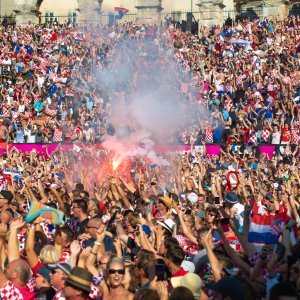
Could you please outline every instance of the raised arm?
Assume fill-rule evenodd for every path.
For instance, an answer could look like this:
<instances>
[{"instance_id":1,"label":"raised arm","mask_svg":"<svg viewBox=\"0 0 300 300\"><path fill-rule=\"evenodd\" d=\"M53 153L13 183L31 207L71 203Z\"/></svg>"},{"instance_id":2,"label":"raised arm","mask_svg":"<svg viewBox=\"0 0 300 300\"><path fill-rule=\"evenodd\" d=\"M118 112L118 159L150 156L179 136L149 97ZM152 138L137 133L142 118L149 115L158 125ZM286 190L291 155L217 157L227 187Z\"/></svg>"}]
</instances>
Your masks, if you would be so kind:
<instances>
[{"instance_id":1,"label":"raised arm","mask_svg":"<svg viewBox=\"0 0 300 300\"><path fill-rule=\"evenodd\" d=\"M19 229L21 229L25 224L25 222L21 219L23 218L18 218L14 220L13 220L10 225L10 232L8 240L8 261L11 262L15 260L20 258L19 245L17 234ZM34 241L33 244L34 246Z\"/></svg>"},{"instance_id":2,"label":"raised arm","mask_svg":"<svg viewBox=\"0 0 300 300\"><path fill-rule=\"evenodd\" d=\"M98 274L98 272L95 266L96 257L103 254L105 250L103 243L103 242L105 235L105 227L103 224L97 231L97 237L95 242L91 250L86 262L86 266L88 270L89 271L94 275L92 276L97 276Z\"/></svg>"},{"instance_id":3,"label":"raised arm","mask_svg":"<svg viewBox=\"0 0 300 300\"><path fill-rule=\"evenodd\" d=\"M222 268L219 261L213 251L210 242L211 239L212 241L212 229L210 229L205 236L203 240L205 248L206 248L207 254L214 278L215 282L218 282L221 278L221 274Z\"/></svg>"},{"instance_id":4,"label":"raised arm","mask_svg":"<svg viewBox=\"0 0 300 300\"><path fill-rule=\"evenodd\" d=\"M34 268L38 262L38 257L35 252L34 249L34 244L35 230L35 226L34 224L29 227L26 240L25 247L26 252L27 256L28 262L31 268Z\"/></svg>"},{"instance_id":5,"label":"raised arm","mask_svg":"<svg viewBox=\"0 0 300 300\"><path fill-rule=\"evenodd\" d=\"M177 212L180 222L182 229L184 235L195 244L198 244L198 242L196 238L192 233L190 233L184 221L183 216L184 215L182 211L178 210L177 206L175 209Z\"/></svg>"}]
</instances>

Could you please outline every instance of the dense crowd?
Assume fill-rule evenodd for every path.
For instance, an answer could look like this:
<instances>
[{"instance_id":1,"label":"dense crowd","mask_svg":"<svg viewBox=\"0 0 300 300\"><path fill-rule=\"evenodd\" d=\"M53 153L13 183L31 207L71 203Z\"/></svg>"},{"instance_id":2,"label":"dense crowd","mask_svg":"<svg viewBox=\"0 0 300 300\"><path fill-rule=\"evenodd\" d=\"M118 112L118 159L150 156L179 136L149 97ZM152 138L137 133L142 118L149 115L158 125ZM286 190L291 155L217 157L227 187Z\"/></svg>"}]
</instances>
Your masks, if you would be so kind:
<instances>
[{"instance_id":1,"label":"dense crowd","mask_svg":"<svg viewBox=\"0 0 300 300\"><path fill-rule=\"evenodd\" d=\"M30 26L23 28L8 26L1 29L1 132L0 137L2 141L21 143L76 142L96 142L101 140L102 127L105 127L106 106L108 101L108 96L96 84L93 74L94 68L105 68L113 47L120 37L116 36L92 27L75 28L66 24L59 26L55 25L39 26Z\"/></svg>"},{"instance_id":2,"label":"dense crowd","mask_svg":"<svg viewBox=\"0 0 300 300\"><path fill-rule=\"evenodd\" d=\"M215 26L210 29L203 27L199 36L186 33L171 25L168 29L173 41L166 38L164 30L154 27L149 28L127 25L122 25L100 30L99 26L86 25L82 28L65 25L30 26L25 29L7 26L1 29L1 73L2 85L1 94L0 121L1 125L0 136L1 141L21 143L78 142L102 142L105 134L111 132L112 124L108 122L111 112L111 103L121 95L112 94L110 89L100 84L98 75L121 62L115 56L125 39L142 40L158 36L159 40L153 52L163 49L175 51L167 55L175 55L181 74L173 84L179 87L181 96L206 107L210 114L210 118L197 122L190 128L182 129L166 143L190 144L192 139L197 142L252 145L265 144L285 144L298 145L300 140L299 125L299 17L292 16L284 21L250 20L239 21L232 26ZM140 75L137 60L133 72L126 78L132 85Z\"/></svg>"},{"instance_id":3,"label":"dense crowd","mask_svg":"<svg viewBox=\"0 0 300 300\"><path fill-rule=\"evenodd\" d=\"M298 145L300 140L299 121L300 92L299 87L299 17L292 16L284 21L273 20L275 21L259 20L253 21L241 20L232 26L215 26L210 29L205 27L201 28L201 35L195 36L176 30L171 32L176 50L175 54L180 64L192 76L191 80L183 83L182 88L183 92L193 94L199 102L206 106L211 111L211 120L201 123L197 130L182 133L181 143L189 144L191 138L208 143L245 144L249 145L266 144L285 144Z\"/></svg>"},{"instance_id":4,"label":"dense crowd","mask_svg":"<svg viewBox=\"0 0 300 300\"><path fill-rule=\"evenodd\" d=\"M0 158L0 295L3 300L34 299L73 300L96 299L160 299L164 300L247 299L299 299L300 247L299 231L300 193L299 116L299 17L290 17L284 21L246 20L230 26L202 28L199 37L184 33L171 25L167 28L126 25L103 28L86 24L81 29L65 25L13 27L2 28L2 92L2 123L0 132L2 141L29 142L102 142L106 135L118 130L111 121L114 97L127 103L129 94L135 92L139 79L154 88L155 70L164 70L152 48L156 44L158 53L164 53L163 60L176 62L178 75L171 77L178 82L163 82L163 92L171 85L184 101L204 107L211 113L208 118L199 120L184 130L175 127L175 141L190 145L190 151L161 153L159 161L169 162L161 165L150 160L149 156L124 155L114 166L114 153L89 145L75 145L73 150L64 151L60 145L50 154L46 145L42 154L35 151L23 152L14 147L7 146ZM137 61L130 72L119 71L125 78L111 76L111 71L131 62L132 48L140 49L141 57L151 54L151 59L133 58ZM260 153L257 144L278 144L272 158ZM223 143L220 154L210 155L206 143ZM150 39L151 47L147 54L143 43ZM120 81L114 87L104 75ZM143 72L138 69L150 68L151 72ZM230 145L243 145L237 149Z\"/></svg>"}]
</instances>

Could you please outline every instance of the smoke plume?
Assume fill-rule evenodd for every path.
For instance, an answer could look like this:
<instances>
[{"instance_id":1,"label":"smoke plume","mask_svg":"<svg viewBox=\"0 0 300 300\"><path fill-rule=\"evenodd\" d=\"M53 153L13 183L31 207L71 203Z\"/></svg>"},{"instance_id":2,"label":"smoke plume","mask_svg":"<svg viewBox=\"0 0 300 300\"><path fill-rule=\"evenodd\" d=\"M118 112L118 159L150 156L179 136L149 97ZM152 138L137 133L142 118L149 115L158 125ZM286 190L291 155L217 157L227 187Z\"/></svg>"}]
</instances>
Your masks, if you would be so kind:
<instances>
[{"instance_id":1,"label":"smoke plume","mask_svg":"<svg viewBox=\"0 0 300 300\"><path fill-rule=\"evenodd\" d=\"M202 118L207 113L180 91L180 82L187 80L188 74L184 74L180 67L173 57L173 53L167 48L168 37L159 32L154 39L131 40L129 37L125 37L115 50L109 69L101 71L96 74L99 86L107 90L111 98L108 122L111 129L110 134L105 137L103 146L114 153L120 161L129 156L141 155L146 157L153 163L162 165L167 163L158 157L153 150L153 145L157 143L164 144L176 143L176 134L193 125L198 123L199 114Z\"/></svg>"}]
</instances>

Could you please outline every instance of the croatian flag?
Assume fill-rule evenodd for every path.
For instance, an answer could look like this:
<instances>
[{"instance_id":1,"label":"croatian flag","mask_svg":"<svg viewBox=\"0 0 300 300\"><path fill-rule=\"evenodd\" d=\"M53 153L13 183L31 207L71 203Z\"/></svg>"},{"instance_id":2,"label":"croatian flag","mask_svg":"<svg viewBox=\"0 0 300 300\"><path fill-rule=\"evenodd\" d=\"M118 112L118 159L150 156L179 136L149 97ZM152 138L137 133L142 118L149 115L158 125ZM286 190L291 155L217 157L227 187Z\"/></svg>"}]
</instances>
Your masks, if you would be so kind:
<instances>
[{"instance_id":1,"label":"croatian flag","mask_svg":"<svg viewBox=\"0 0 300 300\"><path fill-rule=\"evenodd\" d=\"M83 33L81 32L74 32L74 37L75 41L84 41L85 40L83 36Z\"/></svg>"},{"instance_id":2,"label":"croatian flag","mask_svg":"<svg viewBox=\"0 0 300 300\"><path fill-rule=\"evenodd\" d=\"M264 215L256 214L253 215L250 223L250 227L248 241L250 243L273 244L277 244L281 233L284 221L284 217L282 213L275 215L273 215L263 214Z\"/></svg>"},{"instance_id":3,"label":"croatian flag","mask_svg":"<svg viewBox=\"0 0 300 300\"><path fill-rule=\"evenodd\" d=\"M114 7L115 20L116 19L118 19L119 20L123 18L123 16L127 14L129 10L125 8L121 7Z\"/></svg>"},{"instance_id":4,"label":"croatian flag","mask_svg":"<svg viewBox=\"0 0 300 300\"><path fill-rule=\"evenodd\" d=\"M68 90L66 93L66 96L69 97L74 97L75 95L75 94L72 90Z\"/></svg>"}]
</instances>

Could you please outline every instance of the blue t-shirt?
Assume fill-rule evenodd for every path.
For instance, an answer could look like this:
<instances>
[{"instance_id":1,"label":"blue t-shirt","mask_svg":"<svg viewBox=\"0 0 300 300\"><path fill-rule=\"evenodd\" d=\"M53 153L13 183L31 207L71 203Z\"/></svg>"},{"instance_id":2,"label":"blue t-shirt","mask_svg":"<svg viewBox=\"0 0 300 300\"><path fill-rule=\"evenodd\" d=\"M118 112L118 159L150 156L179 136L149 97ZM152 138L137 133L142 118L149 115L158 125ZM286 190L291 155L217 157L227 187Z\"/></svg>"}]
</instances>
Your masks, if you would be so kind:
<instances>
[{"instance_id":1,"label":"blue t-shirt","mask_svg":"<svg viewBox=\"0 0 300 300\"><path fill-rule=\"evenodd\" d=\"M41 112L42 111L44 107L44 103L39 101L37 101L34 103L34 107L37 112Z\"/></svg>"},{"instance_id":2,"label":"blue t-shirt","mask_svg":"<svg viewBox=\"0 0 300 300\"><path fill-rule=\"evenodd\" d=\"M274 30L274 24L270 23L272 24L267 25L269 26L267 27L269 32L273 32Z\"/></svg>"},{"instance_id":3,"label":"blue t-shirt","mask_svg":"<svg viewBox=\"0 0 300 300\"><path fill-rule=\"evenodd\" d=\"M216 143L221 142L222 136L223 131L221 126L219 126L214 130L213 137L213 141Z\"/></svg>"},{"instance_id":4,"label":"blue t-shirt","mask_svg":"<svg viewBox=\"0 0 300 300\"><path fill-rule=\"evenodd\" d=\"M88 111L91 111L93 107L94 102L93 99L89 98L90 97L85 97L86 101L86 103Z\"/></svg>"}]
</instances>

